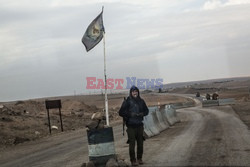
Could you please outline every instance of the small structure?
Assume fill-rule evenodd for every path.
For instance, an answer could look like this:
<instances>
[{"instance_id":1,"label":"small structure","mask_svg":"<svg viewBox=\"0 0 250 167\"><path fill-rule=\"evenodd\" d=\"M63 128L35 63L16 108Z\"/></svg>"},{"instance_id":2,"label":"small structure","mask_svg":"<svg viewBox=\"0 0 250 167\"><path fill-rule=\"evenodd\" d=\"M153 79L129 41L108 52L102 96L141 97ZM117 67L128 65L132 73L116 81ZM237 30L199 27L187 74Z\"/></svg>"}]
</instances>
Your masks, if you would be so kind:
<instances>
[{"instance_id":1,"label":"small structure","mask_svg":"<svg viewBox=\"0 0 250 167\"><path fill-rule=\"evenodd\" d=\"M210 94L207 93L206 95L206 99L209 100L211 100L211 98Z\"/></svg>"},{"instance_id":2,"label":"small structure","mask_svg":"<svg viewBox=\"0 0 250 167\"><path fill-rule=\"evenodd\" d=\"M213 93L212 98L212 100L218 100L218 96L220 96L216 93Z\"/></svg>"}]
</instances>

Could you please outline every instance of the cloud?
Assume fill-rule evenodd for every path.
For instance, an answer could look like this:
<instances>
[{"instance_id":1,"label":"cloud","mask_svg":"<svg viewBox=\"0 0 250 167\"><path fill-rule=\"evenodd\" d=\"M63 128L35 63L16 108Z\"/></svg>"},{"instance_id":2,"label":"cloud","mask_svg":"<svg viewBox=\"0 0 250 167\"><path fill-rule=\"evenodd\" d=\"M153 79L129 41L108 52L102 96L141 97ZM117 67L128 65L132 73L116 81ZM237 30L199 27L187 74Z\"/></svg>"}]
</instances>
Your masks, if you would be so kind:
<instances>
[{"instance_id":1,"label":"cloud","mask_svg":"<svg viewBox=\"0 0 250 167\"><path fill-rule=\"evenodd\" d=\"M229 1L221 0L208 0L210 1L206 1L203 6L203 9L206 10L210 10L219 8L229 6L237 5L250 4L250 1L248 0L227 0Z\"/></svg>"},{"instance_id":2,"label":"cloud","mask_svg":"<svg viewBox=\"0 0 250 167\"><path fill-rule=\"evenodd\" d=\"M223 6L223 3L219 0L210 0L206 2L205 3L203 7L205 10L209 10L221 7Z\"/></svg>"},{"instance_id":3,"label":"cloud","mask_svg":"<svg viewBox=\"0 0 250 167\"><path fill-rule=\"evenodd\" d=\"M229 0L224 4L227 5L237 5L250 4L250 1L248 0Z\"/></svg>"},{"instance_id":4,"label":"cloud","mask_svg":"<svg viewBox=\"0 0 250 167\"><path fill-rule=\"evenodd\" d=\"M78 94L88 91L84 85L86 76L94 76L103 79L103 40L92 50L87 53L81 42L81 37L90 23L100 12L103 5L105 6L104 13L104 18L107 66L108 77L121 78L132 76L143 78L151 78L162 77L166 83L170 82L207 79L217 77L227 77L232 74L236 76L249 73L250 69L245 60L235 61L239 57L247 60L250 35L249 29L250 23L249 5L238 5L247 2L239 1L201 1L195 0L179 1L166 0L148 1L144 0L140 1L102 0L85 1L79 0L70 1L64 0L46 0L42 1L14 0L2 0L0 7L0 51L0 81L0 100L46 96L65 94L72 94L75 89ZM199 10L204 4L208 4L206 8L219 10ZM216 68L209 70L215 60ZM232 64L237 61L237 67Z\"/></svg>"}]
</instances>

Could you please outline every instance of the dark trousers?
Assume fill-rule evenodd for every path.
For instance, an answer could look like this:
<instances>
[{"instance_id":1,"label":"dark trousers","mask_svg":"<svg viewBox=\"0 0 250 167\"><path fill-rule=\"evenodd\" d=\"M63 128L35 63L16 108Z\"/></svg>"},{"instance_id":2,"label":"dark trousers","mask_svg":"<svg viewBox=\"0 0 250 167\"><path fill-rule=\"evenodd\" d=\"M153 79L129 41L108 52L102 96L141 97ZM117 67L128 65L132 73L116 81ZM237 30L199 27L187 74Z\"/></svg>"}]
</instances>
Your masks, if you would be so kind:
<instances>
[{"instance_id":1,"label":"dark trousers","mask_svg":"<svg viewBox=\"0 0 250 167\"><path fill-rule=\"evenodd\" d=\"M127 133L129 141L129 149L130 161L134 161L136 160L135 153L135 146L137 142L137 159L142 159L143 151L143 134L144 128L143 130L143 125L142 125L138 127L132 127L128 126L127 129Z\"/></svg>"}]
</instances>

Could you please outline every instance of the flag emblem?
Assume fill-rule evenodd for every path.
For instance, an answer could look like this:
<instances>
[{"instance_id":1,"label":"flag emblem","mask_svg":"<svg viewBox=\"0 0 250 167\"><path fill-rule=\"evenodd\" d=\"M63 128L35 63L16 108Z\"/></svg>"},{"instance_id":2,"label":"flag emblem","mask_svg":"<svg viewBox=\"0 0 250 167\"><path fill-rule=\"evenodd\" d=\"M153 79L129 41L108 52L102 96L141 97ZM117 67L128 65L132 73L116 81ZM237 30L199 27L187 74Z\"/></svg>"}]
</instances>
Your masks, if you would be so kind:
<instances>
[{"instance_id":1,"label":"flag emblem","mask_svg":"<svg viewBox=\"0 0 250 167\"><path fill-rule=\"evenodd\" d=\"M84 45L86 49L86 51L88 51L95 47L102 39L105 32L103 24L103 17L102 19L103 10L91 23L88 27L83 37L82 38L82 42Z\"/></svg>"}]
</instances>

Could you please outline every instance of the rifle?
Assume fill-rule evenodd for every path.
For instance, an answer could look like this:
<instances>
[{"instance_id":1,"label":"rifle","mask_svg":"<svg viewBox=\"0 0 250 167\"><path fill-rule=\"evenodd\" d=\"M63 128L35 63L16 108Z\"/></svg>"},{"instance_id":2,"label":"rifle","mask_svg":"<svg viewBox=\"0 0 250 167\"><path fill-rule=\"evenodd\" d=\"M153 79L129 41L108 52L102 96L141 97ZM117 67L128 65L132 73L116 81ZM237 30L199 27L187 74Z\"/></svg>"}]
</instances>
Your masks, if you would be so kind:
<instances>
[{"instance_id":1,"label":"rifle","mask_svg":"<svg viewBox=\"0 0 250 167\"><path fill-rule=\"evenodd\" d=\"M123 135L124 137L124 132L126 121L124 117L123 118ZM126 101L126 97L124 97L124 101Z\"/></svg>"}]
</instances>

